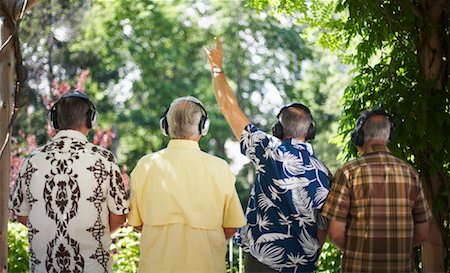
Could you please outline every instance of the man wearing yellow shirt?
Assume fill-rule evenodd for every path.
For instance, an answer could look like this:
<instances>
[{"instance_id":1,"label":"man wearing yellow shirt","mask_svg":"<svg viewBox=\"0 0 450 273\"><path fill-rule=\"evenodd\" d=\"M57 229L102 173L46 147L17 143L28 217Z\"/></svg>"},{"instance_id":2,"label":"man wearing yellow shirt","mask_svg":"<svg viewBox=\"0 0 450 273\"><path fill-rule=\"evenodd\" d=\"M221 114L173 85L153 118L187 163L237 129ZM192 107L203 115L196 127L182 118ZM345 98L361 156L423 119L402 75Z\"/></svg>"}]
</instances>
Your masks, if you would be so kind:
<instances>
[{"instance_id":1,"label":"man wearing yellow shirt","mask_svg":"<svg viewBox=\"0 0 450 273\"><path fill-rule=\"evenodd\" d=\"M192 97L184 97L174 100L160 121L163 134L172 137L166 149L142 157L131 174L131 210L129 214L128 223L142 230L140 246L141 254L138 272L142 273L163 272L225 272L226 240L232 237L237 227L243 226L246 222L234 185L235 180L226 161L199 150L198 140L208 132L209 124L207 113L200 101Z\"/></svg>"}]
</instances>

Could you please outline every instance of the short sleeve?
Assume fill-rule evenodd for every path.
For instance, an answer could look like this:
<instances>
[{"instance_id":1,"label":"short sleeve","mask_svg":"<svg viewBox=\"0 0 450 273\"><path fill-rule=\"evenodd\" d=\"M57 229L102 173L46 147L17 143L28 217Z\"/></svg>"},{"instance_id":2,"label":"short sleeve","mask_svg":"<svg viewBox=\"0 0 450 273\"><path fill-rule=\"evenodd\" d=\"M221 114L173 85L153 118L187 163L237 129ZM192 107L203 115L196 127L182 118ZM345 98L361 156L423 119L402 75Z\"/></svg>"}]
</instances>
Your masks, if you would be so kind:
<instances>
[{"instance_id":1,"label":"short sleeve","mask_svg":"<svg viewBox=\"0 0 450 273\"><path fill-rule=\"evenodd\" d=\"M28 216L30 209L31 209L29 201L27 198L26 192L27 184L28 186L31 179L32 174L35 170L29 160L30 159L26 159L23 163L20 169L18 177L16 181L12 192L10 196L9 204L9 208L12 213L18 216Z\"/></svg>"},{"instance_id":2,"label":"short sleeve","mask_svg":"<svg viewBox=\"0 0 450 273\"><path fill-rule=\"evenodd\" d=\"M331 184L331 189L328 196L322 209L322 215L329 219L338 221L342 222L346 222L350 207L350 198L348 185L346 177L341 168L339 168L336 173Z\"/></svg>"},{"instance_id":3,"label":"short sleeve","mask_svg":"<svg viewBox=\"0 0 450 273\"><path fill-rule=\"evenodd\" d=\"M140 171L139 173L140 168L140 164L138 162L138 164L132 172L130 176L131 177L130 184L130 191L131 189L130 198L130 212L128 216L128 224L134 226L141 226L143 223L139 206L138 207L139 201L138 191L139 192L141 192L137 188L139 182L142 183L141 179Z\"/></svg>"},{"instance_id":4,"label":"short sleeve","mask_svg":"<svg viewBox=\"0 0 450 273\"><path fill-rule=\"evenodd\" d=\"M328 219L322 215L321 216L320 210L315 209L314 211L315 221L316 219L318 229L323 230L327 230L328 228Z\"/></svg>"},{"instance_id":5,"label":"short sleeve","mask_svg":"<svg viewBox=\"0 0 450 273\"><path fill-rule=\"evenodd\" d=\"M418 181L417 191L417 196L415 201L414 204L412 212L415 225L416 224L427 222L432 216L432 214L428 204L424 196L423 190L421 186L420 181Z\"/></svg>"},{"instance_id":6,"label":"short sleeve","mask_svg":"<svg viewBox=\"0 0 450 273\"><path fill-rule=\"evenodd\" d=\"M232 185L232 189L229 194L226 195L224 211L223 216L223 222L222 226L228 228L237 228L242 226L246 224L246 219L244 215L242 207L236 190L234 185L235 183L235 178L230 172L228 176L228 180L230 180L230 184Z\"/></svg>"},{"instance_id":7,"label":"short sleeve","mask_svg":"<svg viewBox=\"0 0 450 273\"><path fill-rule=\"evenodd\" d=\"M266 133L258 128L254 124L250 124L245 127L243 132L241 136L240 143L241 153L251 160L258 167L267 157L267 149L271 149L272 144L274 143L274 139Z\"/></svg>"},{"instance_id":8,"label":"short sleeve","mask_svg":"<svg viewBox=\"0 0 450 273\"><path fill-rule=\"evenodd\" d=\"M128 214L129 210L129 200L120 170L117 164L113 163L111 165L111 170L109 180L108 204L109 211L117 215L123 215Z\"/></svg>"}]
</instances>

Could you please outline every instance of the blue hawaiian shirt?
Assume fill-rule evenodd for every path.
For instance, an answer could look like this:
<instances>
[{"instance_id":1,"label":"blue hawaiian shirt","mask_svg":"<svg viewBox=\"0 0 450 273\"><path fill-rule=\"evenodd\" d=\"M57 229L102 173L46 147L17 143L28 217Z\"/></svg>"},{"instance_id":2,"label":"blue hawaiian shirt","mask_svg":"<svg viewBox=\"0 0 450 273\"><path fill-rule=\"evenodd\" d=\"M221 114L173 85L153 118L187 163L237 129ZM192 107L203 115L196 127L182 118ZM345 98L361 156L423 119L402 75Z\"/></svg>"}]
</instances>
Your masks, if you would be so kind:
<instances>
[{"instance_id":1,"label":"blue hawaiian shirt","mask_svg":"<svg viewBox=\"0 0 450 273\"><path fill-rule=\"evenodd\" d=\"M282 141L265 133L252 124L248 124L242 134L240 144L242 153L252 161L256 168L256 181L251 191L246 214L247 224L238 230L237 242L242 246L244 251L249 253L262 263L277 271L284 272L314 272L320 252L320 247L317 237L317 228L326 229L326 220L320 216L320 211L328 194L330 173L323 163L317 159L310 144L305 142L289 139Z\"/></svg>"}]
</instances>

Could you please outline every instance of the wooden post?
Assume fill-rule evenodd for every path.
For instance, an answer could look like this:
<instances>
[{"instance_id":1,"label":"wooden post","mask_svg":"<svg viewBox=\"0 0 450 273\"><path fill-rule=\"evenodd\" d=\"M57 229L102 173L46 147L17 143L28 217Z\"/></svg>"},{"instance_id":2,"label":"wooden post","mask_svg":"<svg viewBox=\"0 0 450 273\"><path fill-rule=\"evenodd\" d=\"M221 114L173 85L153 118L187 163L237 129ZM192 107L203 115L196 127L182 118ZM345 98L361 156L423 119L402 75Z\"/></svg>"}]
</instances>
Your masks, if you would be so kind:
<instances>
[{"instance_id":1,"label":"wooden post","mask_svg":"<svg viewBox=\"0 0 450 273\"><path fill-rule=\"evenodd\" d=\"M11 41L0 51L0 150L7 139L9 132L9 125L11 117L13 105L14 88L15 78L15 50ZM0 158L0 273L7 273L8 247L8 219L9 217L8 208L10 173L10 142L8 139L4 150ZM25 0L0 0L8 9L11 13L11 16L16 20L28 9L37 4L38 0L29 0L25 2ZM13 31L5 22L8 16L0 10L0 47L9 38Z\"/></svg>"},{"instance_id":2,"label":"wooden post","mask_svg":"<svg viewBox=\"0 0 450 273\"><path fill-rule=\"evenodd\" d=\"M8 134L8 127L11 114L11 109L13 98L13 76L15 59L14 58L14 50L10 42L0 53L0 148L3 144ZM7 273L7 257L8 259L7 238L8 211L7 206L9 195L10 169L10 143L9 140L0 159L0 273ZM0 14L0 46L8 38L12 31L6 27L4 23L5 17Z\"/></svg>"}]
</instances>

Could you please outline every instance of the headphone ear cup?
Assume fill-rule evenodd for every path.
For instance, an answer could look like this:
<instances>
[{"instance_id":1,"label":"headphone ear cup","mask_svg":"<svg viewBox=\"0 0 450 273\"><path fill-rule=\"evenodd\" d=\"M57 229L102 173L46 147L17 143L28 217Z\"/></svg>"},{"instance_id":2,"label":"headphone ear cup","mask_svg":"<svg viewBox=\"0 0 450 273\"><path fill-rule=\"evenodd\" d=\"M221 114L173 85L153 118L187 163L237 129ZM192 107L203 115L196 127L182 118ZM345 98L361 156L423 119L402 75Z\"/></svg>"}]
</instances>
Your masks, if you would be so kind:
<instances>
[{"instance_id":1,"label":"headphone ear cup","mask_svg":"<svg viewBox=\"0 0 450 273\"><path fill-rule=\"evenodd\" d=\"M164 136L169 136L168 127L167 119L165 115L160 119L160 129L161 131Z\"/></svg>"},{"instance_id":2,"label":"headphone ear cup","mask_svg":"<svg viewBox=\"0 0 450 273\"><path fill-rule=\"evenodd\" d=\"M390 130L389 141L390 141L394 138L395 134L395 125L393 121L392 122L391 117L389 117L390 125Z\"/></svg>"},{"instance_id":3,"label":"headphone ear cup","mask_svg":"<svg viewBox=\"0 0 450 273\"><path fill-rule=\"evenodd\" d=\"M202 121L200 125L202 125L200 132L201 135L203 136L207 135L208 131L209 131L210 123L209 119L205 117L204 120L202 117Z\"/></svg>"},{"instance_id":4,"label":"headphone ear cup","mask_svg":"<svg viewBox=\"0 0 450 273\"><path fill-rule=\"evenodd\" d=\"M88 126L89 125L88 127L89 129L94 128L97 126L98 116L98 115L97 111L93 110L90 111Z\"/></svg>"},{"instance_id":5,"label":"headphone ear cup","mask_svg":"<svg viewBox=\"0 0 450 273\"><path fill-rule=\"evenodd\" d=\"M313 140L315 138L316 132L314 121L311 121L310 127L309 127L306 138L304 139L307 140Z\"/></svg>"},{"instance_id":6,"label":"headphone ear cup","mask_svg":"<svg viewBox=\"0 0 450 273\"><path fill-rule=\"evenodd\" d=\"M283 131L282 124L278 121L277 121L272 128L272 135L280 139L280 140L283 139Z\"/></svg>"},{"instance_id":7,"label":"headphone ear cup","mask_svg":"<svg viewBox=\"0 0 450 273\"><path fill-rule=\"evenodd\" d=\"M60 129L59 128L57 121L57 113L56 108L57 107L53 106L50 111L49 116L50 123L52 127L56 130Z\"/></svg>"},{"instance_id":8,"label":"headphone ear cup","mask_svg":"<svg viewBox=\"0 0 450 273\"><path fill-rule=\"evenodd\" d=\"M352 133L351 138L351 140L354 145L360 147L362 147L364 144L364 134L362 130L356 130Z\"/></svg>"}]
</instances>

